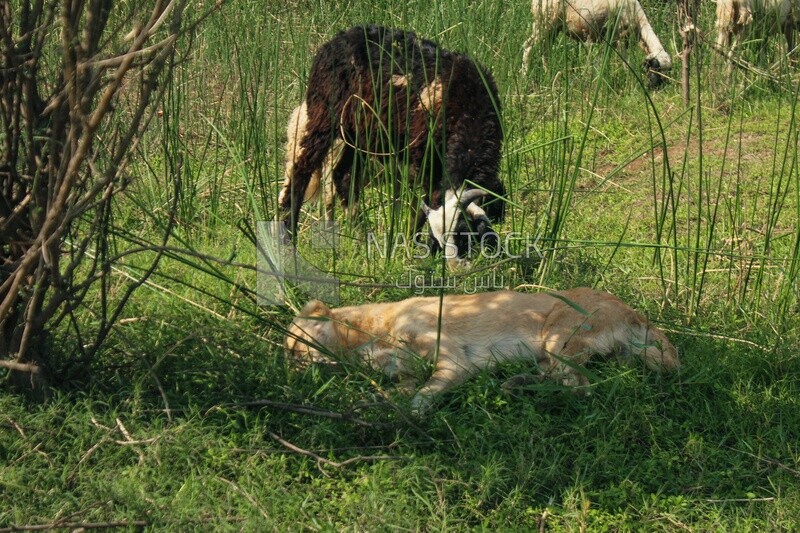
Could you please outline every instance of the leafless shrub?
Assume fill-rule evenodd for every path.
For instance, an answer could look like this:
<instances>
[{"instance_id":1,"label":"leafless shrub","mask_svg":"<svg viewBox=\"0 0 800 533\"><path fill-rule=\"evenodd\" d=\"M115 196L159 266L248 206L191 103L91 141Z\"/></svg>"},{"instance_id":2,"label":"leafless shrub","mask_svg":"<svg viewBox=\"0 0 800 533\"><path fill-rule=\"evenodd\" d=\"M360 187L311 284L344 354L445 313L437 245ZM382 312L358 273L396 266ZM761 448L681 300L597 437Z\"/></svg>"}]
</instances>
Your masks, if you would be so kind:
<instances>
[{"instance_id":1,"label":"leafless shrub","mask_svg":"<svg viewBox=\"0 0 800 533\"><path fill-rule=\"evenodd\" d=\"M49 3L42 0L0 0L0 144L0 188L0 364L13 384L41 394L46 390L48 361L47 334L67 319L75 332L77 356L89 360L106 337L132 292L153 272L160 257L157 253L145 273L113 298L109 298L110 274L116 260L109 245L112 204L128 183L123 170L154 113L175 62L177 40L193 28L184 20L186 0L156 0L152 3L70 0ZM80 330L74 314L90 293L100 303L91 333ZM171 231L171 222L165 223L164 241Z\"/></svg>"}]
</instances>

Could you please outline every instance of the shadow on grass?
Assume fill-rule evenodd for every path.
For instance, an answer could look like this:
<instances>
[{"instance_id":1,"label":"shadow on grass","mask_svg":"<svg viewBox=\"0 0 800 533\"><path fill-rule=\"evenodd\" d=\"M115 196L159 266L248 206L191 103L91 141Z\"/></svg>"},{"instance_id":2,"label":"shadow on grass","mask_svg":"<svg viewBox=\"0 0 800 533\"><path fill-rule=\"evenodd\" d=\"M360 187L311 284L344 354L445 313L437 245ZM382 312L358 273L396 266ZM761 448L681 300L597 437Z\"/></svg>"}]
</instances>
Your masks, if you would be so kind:
<instances>
[{"instance_id":1,"label":"shadow on grass","mask_svg":"<svg viewBox=\"0 0 800 533\"><path fill-rule=\"evenodd\" d=\"M291 369L275 344L281 336L259 324L213 327L194 316L159 325L132 322L90 377L65 385L50 404L30 407L12 396L2 396L0 458L6 466L0 500L17 502L15 521L37 522L60 513L76 513L82 517L143 518L158 526L269 524L279 528L298 523L335 526L356 523L368 528L389 524L425 527L538 527L542 520L557 529L577 522L621 528L677 522L700 526L779 525L797 517L796 492L800 475L796 447L800 417L797 406L800 360L791 353L767 355L750 347L701 337L674 335L685 365L679 376L657 376L640 368L599 361L590 370L601 378L585 396L545 385L509 395L500 388L504 377L525 369L519 365L480 375L440 400L437 410L419 420L408 416L407 399L371 373ZM9 522L11 514L0 512L0 524ZM113 499L114 507L98 504Z\"/></svg>"}]
</instances>

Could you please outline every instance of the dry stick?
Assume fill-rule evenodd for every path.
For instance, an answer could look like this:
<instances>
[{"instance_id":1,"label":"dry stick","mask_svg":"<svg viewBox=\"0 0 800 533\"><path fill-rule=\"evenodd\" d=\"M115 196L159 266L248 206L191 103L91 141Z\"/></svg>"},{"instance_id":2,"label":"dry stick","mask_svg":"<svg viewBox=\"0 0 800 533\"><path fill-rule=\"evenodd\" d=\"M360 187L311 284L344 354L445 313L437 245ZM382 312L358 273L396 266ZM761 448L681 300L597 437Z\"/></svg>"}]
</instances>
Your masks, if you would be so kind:
<instances>
[{"instance_id":1,"label":"dry stick","mask_svg":"<svg viewBox=\"0 0 800 533\"><path fill-rule=\"evenodd\" d=\"M147 33L147 37L151 37L164 22L169 14L175 6L175 0L170 0L166 7L160 10L160 14L158 18L148 27ZM160 9L156 9L153 14L153 18L159 10Z\"/></svg>"},{"instance_id":2,"label":"dry stick","mask_svg":"<svg viewBox=\"0 0 800 533\"><path fill-rule=\"evenodd\" d=\"M116 423L118 428L127 441L133 441L132 437L127 429L123 424L120 418L118 417L114 419Z\"/></svg>"},{"instance_id":3,"label":"dry stick","mask_svg":"<svg viewBox=\"0 0 800 533\"><path fill-rule=\"evenodd\" d=\"M8 416L4 417L9 421L10 425L15 428L18 433L24 438L28 438L24 430L23 429L15 420Z\"/></svg>"},{"instance_id":4,"label":"dry stick","mask_svg":"<svg viewBox=\"0 0 800 533\"><path fill-rule=\"evenodd\" d=\"M682 38L682 49L681 53L682 67L682 95L684 106L688 107L690 98L690 59L692 50L696 40L696 28L693 22L694 17L696 13L689 0L683 0L678 2L677 10L681 24L679 31Z\"/></svg>"},{"instance_id":5,"label":"dry stick","mask_svg":"<svg viewBox=\"0 0 800 533\"><path fill-rule=\"evenodd\" d=\"M739 56L734 54L730 54L725 50L721 48L713 41L706 41L703 39L704 43L708 45L713 51L734 65L743 70L765 78L775 83L780 83L780 78L767 70L758 67L754 64Z\"/></svg>"},{"instance_id":6,"label":"dry stick","mask_svg":"<svg viewBox=\"0 0 800 533\"><path fill-rule=\"evenodd\" d=\"M548 513L549 514L547 509L545 509L542 513L537 519L538 527L538 532L540 533L544 533L546 525L546 521L548 517Z\"/></svg>"},{"instance_id":7,"label":"dry stick","mask_svg":"<svg viewBox=\"0 0 800 533\"><path fill-rule=\"evenodd\" d=\"M796 476L800 477L800 472L796 469L790 467L778 461L765 456L760 456L747 451L738 449L730 446L725 446L729 449L736 452L744 454L777 467L790 473Z\"/></svg>"},{"instance_id":8,"label":"dry stick","mask_svg":"<svg viewBox=\"0 0 800 533\"><path fill-rule=\"evenodd\" d=\"M220 476L217 478L226 483L230 486L235 490L241 494L260 512L263 517L269 521L271 521L270 517L263 508L254 497L247 492L234 482Z\"/></svg>"},{"instance_id":9,"label":"dry stick","mask_svg":"<svg viewBox=\"0 0 800 533\"><path fill-rule=\"evenodd\" d=\"M113 442L120 445L132 445L151 444L159 440L160 436L152 437L153 438L139 440L133 439L131 435L127 429L123 424L120 418L117 417L115 420L118 428L125 438L125 440L114 440Z\"/></svg>"},{"instance_id":10,"label":"dry stick","mask_svg":"<svg viewBox=\"0 0 800 533\"><path fill-rule=\"evenodd\" d=\"M703 501L711 503L739 503L762 502L771 502L775 500L775 497L764 497L760 498L742 498L720 499L707 499Z\"/></svg>"},{"instance_id":11,"label":"dry stick","mask_svg":"<svg viewBox=\"0 0 800 533\"><path fill-rule=\"evenodd\" d=\"M16 525L4 528L0 528L0 533L8 533L20 531L38 531L54 529L69 529L73 530L90 529L102 529L132 527L144 527L148 525L148 522L141 520L133 520L131 521L124 520L120 521L96 522L55 522L46 524L28 525Z\"/></svg>"},{"instance_id":12,"label":"dry stick","mask_svg":"<svg viewBox=\"0 0 800 533\"><path fill-rule=\"evenodd\" d=\"M113 68L120 64L127 59L127 54L115 57L103 59L98 59L81 64L80 67L84 69L97 68ZM137 51L133 53L136 57L145 56L163 48L172 46L177 39L178 35L171 35L161 41L150 46Z\"/></svg>"},{"instance_id":13,"label":"dry stick","mask_svg":"<svg viewBox=\"0 0 800 533\"><path fill-rule=\"evenodd\" d=\"M341 413L311 406L300 405L267 400L254 400L254 401L239 403L229 403L211 407L206 411L206 415L213 410L219 409L223 407L258 407L263 406L272 407L302 414L306 414L351 422L364 427L375 427L377 424L372 423L345 413Z\"/></svg>"},{"instance_id":14,"label":"dry stick","mask_svg":"<svg viewBox=\"0 0 800 533\"><path fill-rule=\"evenodd\" d=\"M28 301L26 305L24 326L17 353L17 358L19 362L20 356L27 355L28 351L28 346L34 336L34 333L37 329L38 320L45 297L46 285L37 283L32 296ZM32 387L36 388L34 377L37 373L31 372L30 378ZM57 270L56 261L51 261L51 265ZM34 361L41 359L34 354Z\"/></svg>"},{"instance_id":15,"label":"dry stick","mask_svg":"<svg viewBox=\"0 0 800 533\"><path fill-rule=\"evenodd\" d=\"M32 198L29 192L14 208L9 215L0 222L0 233L6 232L9 228L14 219L25 211L30 203Z\"/></svg>"},{"instance_id":16,"label":"dry stick","mask_svg":"<svg viewBox=\"0 0 800 533\"><path fill-rule=\"evenodd\" d=\"M385 455L375 456L363 456L361 455L353 457L341 462L332 461L308 450L303 449L287 441L271 431L268 433L271 438L288 449L301 455L313 458L320 464L325 464L336 468L340 468L357 462L364 461L395 460L399 460L403 459L402 457Z\"/></svg>"},{"instance_id":17,"label":"dry stick","mask_svg":"<svg viewBox=\"0 0 800 533\"><path fill-rule=\"evenodd\" d=\"M315 453L329 452L330 453L338 453L359 451L368 450L391 450L396 448L399 444L400 440L396 440L387 445L346 446L314 450L309 450ZM287 450L277 450L274 448L231 448L229 451L233 453L256 455L261 454L283 452Z\"/></svg>"},{"instance_id":18,"label":"dry stick","mask_svg":"<svg viewBox=\"0 0 800 533\"><path fill-rule=\"evenodd\" d=\"M15 361L0 359L0 367L5 368L16 371L22 372L37 373L40 371L40 367L37 365L26 363L20 363Z\"/></svg>"},{"instance_id":19,"label":"dry stick","mask_svg":"<svg viewBox=\"0 0 800 533\"><path fill-rule=\"evenodd\" d=\"M122 446L131 446L150 445L161 439L160 435L146 439L133 439L130 433L123 424L120 418L116 417L115 421L117 426L116 428L123 436L125 440L114 439L106 435L88 450L83 455L78 464L79 465L87 459L104 443L109 442ZM100 423L94 417L90 417L91 421L94 426L109 433L115 432L115 428L110 427ZM145 455L139 450L135 450L143 462Z\"/></svg>"},{"instance_id":20,"label":"dry stick","mask_svg":"<svg viewBox=\"0 0 800 533\"><path fill-rule=\"evenodd\" d=\"M94 454L105 441L104 438L93 445L84 453L79 461L75 467L82 465L90 457ZM77 468L71 476L74 476L77 471Z\"/></svg>"}]
</instances>

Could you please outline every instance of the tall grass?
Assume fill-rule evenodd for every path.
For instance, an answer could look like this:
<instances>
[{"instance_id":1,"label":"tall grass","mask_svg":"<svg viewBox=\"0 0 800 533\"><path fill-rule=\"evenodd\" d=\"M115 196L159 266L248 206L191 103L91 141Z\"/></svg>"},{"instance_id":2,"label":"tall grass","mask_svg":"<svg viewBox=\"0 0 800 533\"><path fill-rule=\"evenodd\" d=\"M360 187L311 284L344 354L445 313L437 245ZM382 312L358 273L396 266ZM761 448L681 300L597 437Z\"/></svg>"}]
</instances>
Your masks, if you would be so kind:
<instances>
[{"instance_id":1,"label":"tall grass","mask_svg":"<svg viewBox=\"0 0 800 533\"><path fill-rule=\"evenodd\" d=\"M236 226L245 221L274 219L277 209L277 194L282 178L286 119L302 99L314 50L336 31L365 21L409 28L452 49L466 51L490 68L500 89L506 136L502 174L513 204L505 231L528 234L544 252L541 261L506 270L510 285L532 283L548 287L580 282L630 287L631 277L615 272L615 261L630 258L637 264L638 291L666 303L690 323L708 307L743 316L766 312L778 327L796 303L796 224L791 223L797 208L796 86L789 71L781 69L781 84L738 69L731 80L720 82L718 62L709 50L696 56L691 107L685 110L676 99L677 83L651 95L645 90L639 66L644 55L634 46L617 50L601 45L590 47L560 37L535 49L527 76L520 75L522 45L531 25L528 6L486 1L449 5L408 3L399 5L355 4L334 9L324 3L298 2L265 10L245 2L233 2L198 38L192 67L176 83L193 104L183 109L184 130L193 132L187 145L197 179L186 178L184 196L208 220L196 234L213 235L213 224ZM357 224L343 219L341 245L338 250L315 253L301 233L302 252L345 281L389 285L410 266L406 258L389 256L364 263L364 242L374 233L392 242L409 228L416 196L402 175L402 213L390 209L396 170L364 157L360 171L372 178ZM561 280L564 262L593 254L602 279L590 276ZM651 18L669 51L678 51L670 10L653 6ZM702 12L701 24L712 29L713 15L709 7ZM252 261L245 241L238 241L239 258ZM780 56L774 41L764 62ZM307 206L312 219L322 215L320 210ZM621 201L629 208L617 209L614 204ZM615 192L628 191L620 201Z\"/></svg>"}]
</instances>

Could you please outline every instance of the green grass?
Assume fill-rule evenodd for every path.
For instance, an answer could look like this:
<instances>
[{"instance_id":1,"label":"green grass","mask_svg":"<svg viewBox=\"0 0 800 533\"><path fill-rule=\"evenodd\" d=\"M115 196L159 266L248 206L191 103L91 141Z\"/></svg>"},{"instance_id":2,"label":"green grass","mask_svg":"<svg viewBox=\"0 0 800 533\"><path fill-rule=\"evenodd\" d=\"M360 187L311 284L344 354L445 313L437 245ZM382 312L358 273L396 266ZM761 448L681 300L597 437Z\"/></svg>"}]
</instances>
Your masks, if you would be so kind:
<instances>
[{"instance_id":1,"label":"green grass","mask_svg":"<svg viewBox=\"0 0 800 533\"><path fill-rule=\"evenodd\" d=\"M592 527L672 529L681 523L695 529L790 529L799 518L797 497L798 359L794 353L765 354L741 345L677 334L674 340L684 348L685 369L680 379L667 379L610 363L592 367L602 377L588 397L546 387L506 397L494 376L483 375L444 398L439 410L424 420L409 422L402 410L405 398L395 398L402 411L375 397L375 386L364 375L290 371L256 334L242 333L241 320L225 328L201 316L163 316L145 328L134 322L122 328L135 345L117 356L117 366L103 369L86 393L61 394L46 406L27 406L14 397L2 396L0 451L4 462L3 497L10 504L1 516L4 524L38 523L74 516L86 521L146 519L154 528L206 527L301 529L531 529L545 512L548 526L575 530L582 522ZM349 411L372 427L271 407L247 407L253 398L345 412ZM340 468L292 453L271 437L272 433L333 463L368 456ZM169 417L163 411L166 402L146 369L156 372L171 409Z\"/></svg>"},{"instance_id":2,"label":"green grass","mask_svg":"<svg viewBox=\"0 0 800 533\"><path fill-rule=\"evenodd\" d=\"M690 110L681 101L672 6L644 5L675 63L673 84L648 94L637 79L643 55L635 46L621 52L632 68L601 46L588 47L559 38L524 78L520 73L521 48L531 28L527 2L338 3L302 1L266 5L236 0L199 28L190 61L180 66L163 106L164 119L150 130L130 168L134 180L115 216L121 247L156 240L170 199L169 177L181 172L180 207L169 254L146 286L136 294L92 367L68 366L79 341L68 326L54 334L51 349L58 361L55 397L46 405L32 405L3 391L0 399L0 530L15 525L66 522L144 521L151 530L535 530L543 524L550 530L793 530L800 519L798 275L800 256L796 70L783 71L781 84L739 70L723 85L707 49ZM408 401L379 376L356 367L335 373L316 368L297 370L286 365L279 345L294 311L312 295L292 291L287 307L256 307L255 247L241 228L273 218L282 177L286 119L302 97L314 49L338 30L364 21L407 27L452 49L465 50L490 67L500 90L506 134L502 172L512 202L501 235L517 232L537 241L544 257L497 262L480 258L477 274L456 273L463 283L489 272L501 276L504 286L526 290L591 285L614 292L666 329L685 365L679 376L656 376L643 369L599 362L590 395L581 396L548 384L508 396L499 385L525 365L481 375L441 399L437 410L419 421L409 417ZM342 223L341 247L331 252L310 246L310 207L299 240L304 257L342 279L342 304L398 300L412 293L394 286L413 271L442 275L442 261L365 257L365 235L385 235L392 215L385 207L390 192L378 186L368 189L359 221ZM146 263L142 255L125 258L113 279L119 293ZM759 64L764 69L780 56L776 37ZM713 5L704 5L700 25L713 34ZM78 316L89 328L96 318L89 307Z\"/></svg>"}]
</instances>

